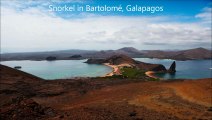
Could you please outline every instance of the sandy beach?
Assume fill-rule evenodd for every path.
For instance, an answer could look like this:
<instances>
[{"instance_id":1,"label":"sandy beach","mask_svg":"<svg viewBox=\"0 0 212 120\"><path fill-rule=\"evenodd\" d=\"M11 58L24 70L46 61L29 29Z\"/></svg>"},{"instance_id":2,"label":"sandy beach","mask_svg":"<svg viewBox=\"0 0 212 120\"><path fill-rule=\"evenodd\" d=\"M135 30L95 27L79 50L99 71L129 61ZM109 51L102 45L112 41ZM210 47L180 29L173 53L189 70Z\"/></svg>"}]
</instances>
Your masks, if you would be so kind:
<instances>
[{"instance_id":1,"label":"sandy beach","mask_svg":"<svg viewBox=\"0 0 212 120\"><path fill-rule=\"evenodd\" d=\"M54 120L61 119L68 120L72 119L89 120L115 120L133 120L138 119L153 120L157 119L162 120L189 120L193 119L196 120L200 119L211 120L211 78L207 79L189 80L178 80L170 82L162 81L147 81L140 79L135 80L129 79L108 79L106 80L101 78L73 79L45 80L21 71L4 66L0 66L1 70L1 79L0 83L1 87L1 94L0 117L3 120L17 119L15 120L28 119ZM119 68L119 66L115 66L114 67Z\"/></svg>"},{"instance_id":2,"label":"sandy beach","mask_svg":"<svg viewBox=\"0 0 212 120\"><path fill-rule=\"evenodd\" d=\"M112 72L108 73L102 77L104 77L116 75L121 75L120 67L121 68L126 66L129 67L133 67L129 64L124 64L116 65L112 65L108 63L104 63L104 65L111 67L113 69Z\"/></svg>"},{"instance_id":3,"label":"sandy beach","mask_svg":"<svg viewBox=\"0 0 212 120\"><path fill-rule=\"evenodd\" d=\"M120 68L125 66L129 67L133 67L129 64L124 64L116 65L112 65L108 63L104 63L104 65L111 67L113 70L109 73L108 73L105 75L101 77L106 77L116 75L121 75L121 73ZM148 71L144 73L149 77L157 79L159 77L154 76L155 72L153 71Z\"/></svg>"},{"instance_id":4,"label":"sandy beach","mask_svg":"<svg viewBox=\"0 0 212 120\"><path fill-rule=\"evenodd\" d=\"M159 77L154 76L155 72L153 71L148 71L144 73L149 77L154 78L155 78L155 79Z\"/></svg>"},{"instance_id":5,"label":"sandy beach","mask_svg":"<svg viewBox=\"0 0 212 120\"><path fill-rule=\"evenodd\" d=\"M176 80L171 82L163 81L147 81L140 79L106 79L100 78L74 79L45 80L21 71L4 66L0 66L1 82L0 80L1 90L0 118L4 118L1 120L7 120L14 119L18 120L29 119L42 119L40 120L48 119L54 120L61 119L68 120L72 119L74 120L78 119L95 120L93 119L102 120L124 120L133 120L138 119L153 120L157 119L162 120L173 120L192 119L196 120L200 119L211 120L212 116L211 115L212 108L211 107L211 78L194 80ZM119 66L115 67L119 69Z\"/></svg>"}]
</instances>

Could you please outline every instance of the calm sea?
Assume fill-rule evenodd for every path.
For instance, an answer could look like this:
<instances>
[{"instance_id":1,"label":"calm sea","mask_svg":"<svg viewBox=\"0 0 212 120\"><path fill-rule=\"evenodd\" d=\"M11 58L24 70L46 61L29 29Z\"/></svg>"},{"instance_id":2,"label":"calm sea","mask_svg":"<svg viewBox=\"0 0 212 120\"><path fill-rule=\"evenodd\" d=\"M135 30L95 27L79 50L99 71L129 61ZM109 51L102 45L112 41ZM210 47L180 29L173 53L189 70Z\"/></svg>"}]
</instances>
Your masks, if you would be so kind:
<instances>
[{"instance_id":1,"label":"calm sea","mask_svg":"<svg viewBox=\"0 0 212 120\"><path fill-rule=\"evenodd\" d=\"M50 61L52 62L46 61L34 61L25 60L21 61L5 61L0 63L11 67L19 66L23 67L20 70L27 72L42 78L51 80L54 79L70 78L75 77L93 77L102 76L112 71L113 70L109 67L102 65L91 64L83 63L87 60L64 60ZM177 72L174 74L156 74L156 76L167 79L173 79L184 78L189 79L208 78L212 78L212 71L211 60L189 60L187 61L176 61L176 68ZM136 60L145 62L150 63L162 64L168 69L172 63L174 61L172 60L166 59L162 60L160 59L138 58L133 58Z\"/></svg>"},{"instance_id":2,"label":"calm sea","mask_svg":"<svg viewBox=\"0 0 212 120\"><path fill-rule=\"evenodd\" d=\"M87 60L66 60L48 61L34 61L25 60L21 61L5 61L0 63L11 67L19 66L23 67L20 70L24 71L42 78L47 79L59 79L63 78L82 77L93 77L102 76L112 71L112 70L110 67L102 65L91 64L83 63Z\"/></svg>"},{"instance_id":3,"label":"calm sea","mask_svg":"<svg viewBox=\"0 0 212 120\"><path fill-rule=\"evenodd\" d=\"M176 61L176 73L174 74L167 74L169 73L163 74L156 74L156 76L167 79L175 79L182 78L191 79L208 78L212 78L212 64L211 60L188 60L186 61ZM135 60L141 61L149 63L161 64L165 66L168 70L174 60L166 59L159 59L141 58L135 58Z\"/></svg>"}]
</instances>

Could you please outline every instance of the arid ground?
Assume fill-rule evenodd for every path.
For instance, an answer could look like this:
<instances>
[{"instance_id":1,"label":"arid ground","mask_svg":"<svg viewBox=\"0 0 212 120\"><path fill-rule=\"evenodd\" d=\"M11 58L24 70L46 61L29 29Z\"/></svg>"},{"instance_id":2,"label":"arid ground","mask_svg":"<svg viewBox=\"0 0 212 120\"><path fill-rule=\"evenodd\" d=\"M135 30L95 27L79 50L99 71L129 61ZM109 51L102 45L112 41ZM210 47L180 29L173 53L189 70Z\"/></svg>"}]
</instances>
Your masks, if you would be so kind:
<instances>
[{"instance_id":1,"label":"arid ground","mask_svg":"<svg viewBox=\"0 0 212 120\"><path fill-rule=\"evenodd\" d=\"M1 105L0 114L1 120L14 119L22 120L41 119L57 120L58 119L83 120L164 120L171 119L169 120L182 119L201 119L212 120L212 78L196 80L179 80L157 81L147 81L143 79L125 79L93 78L58 80L54 80L50 81L41 79L23 72L13 69L1 65L0 96L1 100L0 107Z\"/></svg>"}]
</instances>

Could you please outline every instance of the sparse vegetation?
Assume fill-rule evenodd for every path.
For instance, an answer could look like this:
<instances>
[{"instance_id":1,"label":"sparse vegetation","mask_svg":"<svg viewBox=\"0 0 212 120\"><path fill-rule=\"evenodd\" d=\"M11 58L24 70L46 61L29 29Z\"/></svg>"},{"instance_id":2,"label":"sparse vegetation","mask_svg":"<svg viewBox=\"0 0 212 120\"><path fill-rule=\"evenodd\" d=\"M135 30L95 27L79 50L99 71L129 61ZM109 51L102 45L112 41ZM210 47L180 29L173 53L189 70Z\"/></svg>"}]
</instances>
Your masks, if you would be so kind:
<instances>
[{"instance_id":1,"label":"sparse vegetation","mask_svg":"<svg viewBox=\"0 0 212 120\"><path fill-rule=\"evenodd\" d=\"M158 78L151 78L146 76L145 71L141 70L142 69L128 67L124 67L122 68L121 69L121 75L117 75L109 76L102 78L102 79L106 78L105 79L111 78L109 79L125 79L127 78L132 79L143 78L148 81L160 81L160 79Z\"/></svg>"},{"instance_id":2,"label":"sparse vegetation","mask_svg":"<svg viewBox=\"0 0 212 120\"><path fill-rule=\"evenodd\" d=\"M142 70L136 68L124 67L121 69L122 75L124 78L141 78L145 76L145 72Z\"/></svg>"},{"instance_id":3,"label":"sparse vegetation","mask_svg":"<svg viewBox=\"0 0 212 120\"><path fill-rule=\"evenodd\" d=\"M160 79L158 78L150 78L150 77L146 80L151 81L160 81Z\"/></svg>"}]
</instances>

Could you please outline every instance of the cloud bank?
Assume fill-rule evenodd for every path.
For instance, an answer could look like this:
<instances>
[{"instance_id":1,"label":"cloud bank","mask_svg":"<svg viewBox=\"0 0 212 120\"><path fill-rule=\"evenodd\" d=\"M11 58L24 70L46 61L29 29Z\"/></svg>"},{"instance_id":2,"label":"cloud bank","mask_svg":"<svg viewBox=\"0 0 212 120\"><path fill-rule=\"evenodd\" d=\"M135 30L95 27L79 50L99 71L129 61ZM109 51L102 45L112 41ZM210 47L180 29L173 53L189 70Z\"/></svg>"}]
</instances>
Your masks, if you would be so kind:
<instances>
[{"instance_id":1,"label":"cloud bank","mask_svg":"<svg viewBox=\"0 0 212 120\"><path fill-rule=\"evenodd\" d=\"M155 17L145 16L101 16L97 15L81 14L82 18L73 18L65 19L50 12L49 12L41 7L30 7L21 11L17 9L19 4L14 7L3 4L1 11L1 47L3 52L35 51L69 49L117 49L126 46L131 46L140 49L177 49L199 47L210 47L211 41L211 8L204 8L202 12L193 17L201 20L194 22L181 22L173 21L171 16L159 16Z\"/></svg>"}]
</instances>

